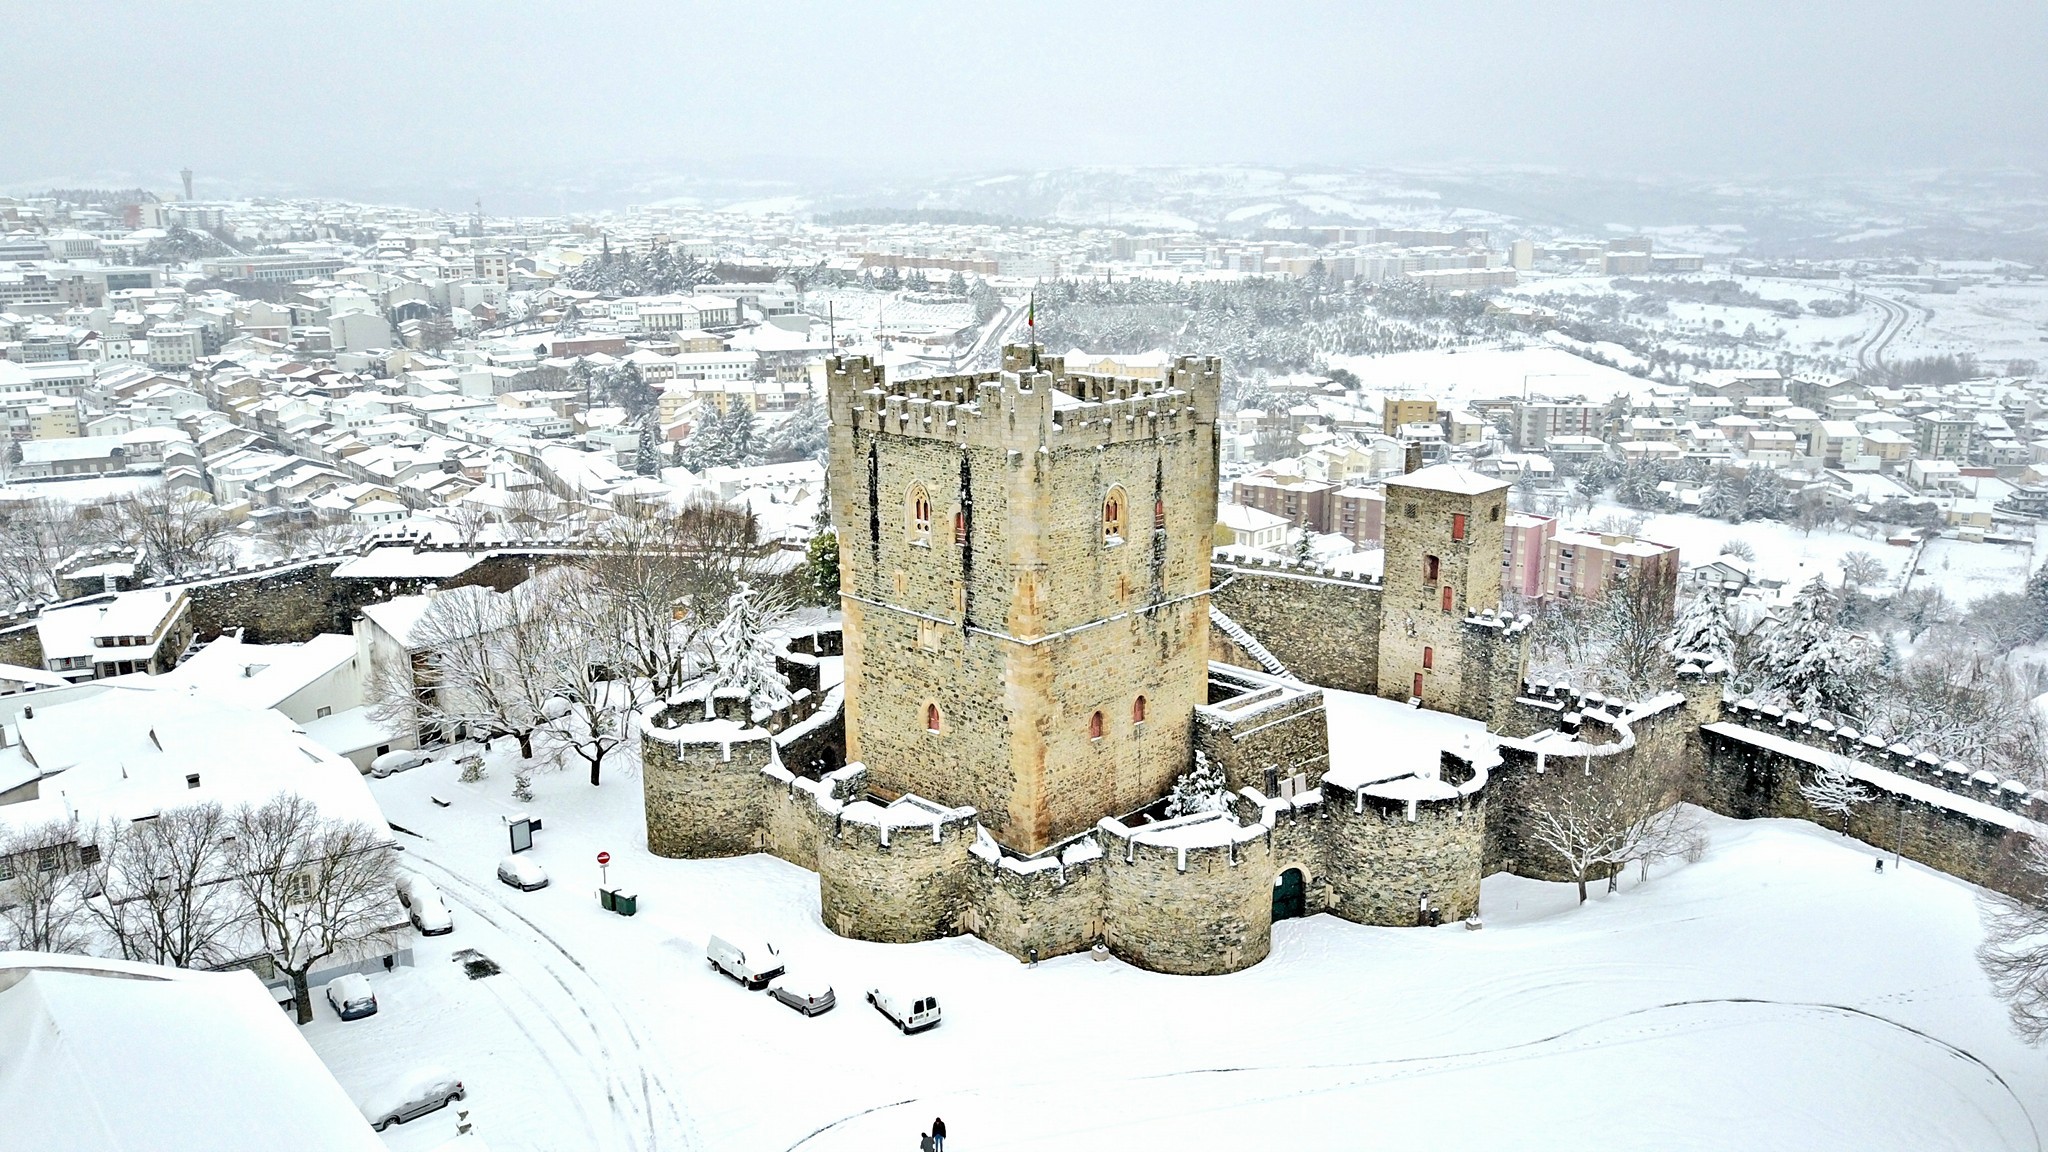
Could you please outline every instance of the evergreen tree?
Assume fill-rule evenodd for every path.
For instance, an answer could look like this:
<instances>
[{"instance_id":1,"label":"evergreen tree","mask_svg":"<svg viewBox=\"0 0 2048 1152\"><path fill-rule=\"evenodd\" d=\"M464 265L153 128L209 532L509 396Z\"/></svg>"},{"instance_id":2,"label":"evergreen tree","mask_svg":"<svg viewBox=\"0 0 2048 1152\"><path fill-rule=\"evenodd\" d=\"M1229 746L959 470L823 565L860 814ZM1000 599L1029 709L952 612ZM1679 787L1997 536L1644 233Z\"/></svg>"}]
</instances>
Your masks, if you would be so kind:
<instances>
[{"instance_id":1,"label":"evergreen tree","mask_svg":"<svg viewBox=\"0 0 2048 1152\"><path fill-rule=\"evenodd\" d=\"M783 707L791 701L786 679L776 666L777 646L770 632L774 616L759 603L753 590L743 584L729 598L724 616L710 631L706 639L713 666L714 690L736 690L745 693L754 707L772 709Z\"/></svg>"},{"instance_id":2,"label":"evergreen tree","mask_svg":"<svg viewBox=\"0 0 2048 1152\"><path fill-rule=\"evenodd\" d=\"M1229 810L1229 799L1225 777L1220 767L1214 765L1204 753L1196 751L1192 768L1176 779L1168 795L1165 813L1169 818L1206 812L1220 812Z\"/></svg>"},{"instance_id":3,"label":"evergreen tree","mask_svg":"<svg viewBox=\"0 0 2048 1152\"><path fill-rule=\"evenodd\" d=\"M581 311L575 303L571 302L563 312L556 329L556 335L565 338L573 338L583 334L584 329Z\"/></svg>"},{"instance_id":4,"label":"evergreen tree","mask_svg":"<svg viewBox=\"0 0 2048 1152\"><path fill-rule=\"evenodd\" d=\"M659 461L654 418L650 415L642 420L638 445L636 449L635 472L639 476L653 477L659 474Z\"/></svg>"},{"instance_id":5,"label":"evergreen tree","mask_svg":"<svg viewBox=\"0 0 2048 1152\"><path fill-rule=\"evenodd\" d=\"M837 607L839 603L840 579L839 547L836 533L828 528L813 536L807 548L807 567L812 593L816 603L829 607Z\"/></svg>"},{"instance_id":6,"label":"evergreen tree","mask_svg":"<svg viewBox=\"0 0 2048 1152\"><path fill-rule=\"evenodd\" d=\"M2023 597L2032 617L2032 634L2037 638L2048 636L2048 563L2034 571L2025 582Z\"/></svg>"},{"instance_id":7,"label":"evergreen tree","mask_svg":"<svg viewBox=\"0 0 2048 1152\"><path fill-rule=\"evenodd\" d=\"M829 425L827 411L812 396L807 395L795 410L764 437L763 454L771 463L823 457Z\"/></svg>"},{"instance_id":8,"label":"evergreen tree","mask_svg":"<svg viewBox=\"0 0 2048 1152\"><path fill-rule=\"evenodd\" d=\"M1674 653L1710 656L1732 665L1735 636L1725 590L1717 584L1704 589L1690 601L1673 628L1671 646Z\"/></svg>"},{"instance_id":9,"label":"evergreen tree","mask_svg":"<svg viewBox=\"0 0 2048 1152\"><path fill-rule=\"evenodd\" d=\"M1766 470L1751 481L1744 509L1744 518L1749 519L1781 519L1789 501L1787 491L1784 484L1775 471Z\"/></svg>"},{"instance_id":10,"label":"evergreen tree","mask_svg":"<svg viewBox=\"0 0 2048 1152\"><path fill-rule=\"evenodd\" d=\"M1314 533L1306 524L1299 528L1295 542L1293 559L1297 565L1306 566L1315 562Z\"/></svg>"},{"instance_id":11,"label":"evergreen tree","mask_svg":"<svg viewBox=\"0 0 2048 1152\"><path fill-rule=\"evenodd\" d=\"M725 463L731 466L751 466L761 463L760 446L757 439L756 420L752 408L738 404L724 421L722 450L726 458Z\"/></svg>"},{"instance_id":12,"label":"evergreen tree","mask_svg":"<svg viewBox=\"0 0 2048 1152\"><path fill-rule=\"evenodd\" d=\"M1789 707L1811 714L1827 712L1845 714L1853 712L1863 699L1862 663L1853 640L1836 628L1837 599L1823 578L1817 574L1795 597L1788 617L1771 629L1762 646L1760 680L1766 691L1783 699Z\"/></svg>"}]
</instances>

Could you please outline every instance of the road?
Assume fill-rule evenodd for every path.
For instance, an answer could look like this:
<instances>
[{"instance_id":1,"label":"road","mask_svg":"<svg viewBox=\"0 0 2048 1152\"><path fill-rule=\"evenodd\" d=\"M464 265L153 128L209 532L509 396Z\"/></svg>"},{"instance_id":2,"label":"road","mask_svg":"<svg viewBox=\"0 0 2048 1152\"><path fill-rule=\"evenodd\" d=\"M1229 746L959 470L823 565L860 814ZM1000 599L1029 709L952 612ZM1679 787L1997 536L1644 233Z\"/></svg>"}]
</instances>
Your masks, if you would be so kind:
<instances>
[{"instance_id":1,"label":"road","mask_svg":"<svg viewBox=\"0 0 2048 1152\"><path fill-rule=\"evenodd\" d=\"M1882 371L1885 367L1885 353L1892 342L1910 326L1925 319L1928 314L1925 309L1867 292L1860 293L1862 299L1878 307L1883 315L1877 330L1869 336L1857 350L1856 359L1859 372Z\"/></svg>"}]
</instances>

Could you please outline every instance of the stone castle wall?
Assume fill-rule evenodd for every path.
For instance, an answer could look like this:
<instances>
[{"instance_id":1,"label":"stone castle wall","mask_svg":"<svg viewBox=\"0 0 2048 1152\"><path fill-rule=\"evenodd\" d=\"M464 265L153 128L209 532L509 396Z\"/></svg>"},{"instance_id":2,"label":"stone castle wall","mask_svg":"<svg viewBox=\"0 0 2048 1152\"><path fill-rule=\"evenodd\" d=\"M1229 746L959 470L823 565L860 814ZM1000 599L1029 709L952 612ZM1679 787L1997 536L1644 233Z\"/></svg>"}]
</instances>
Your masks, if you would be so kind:
<instances>
[{"instance_id":1,"label":"stone castle wall","mask_svg":"<svg viewBox=\"0 0 2048 1152\"><path fill-rule=\"evenodd\" d=\"M2008 890L2013 877L2002 865L2010 838L2041 833L2042 804L2024 789L1962 769L1898 746L1873 748L1854 735L1835 741L1797 739L1769 721L1751 725L1731 721L1709 725L1701 731L1703 754L1696 800L1713 810L1739 819L1776 818L1804 819L1834 830L1842 829L1842 814L1816 811L1799 791L1829 765L1847 766L1860 780L1869 798L1851 807L1847 833L1883 854L1892 853L1992 889ZM1804 721L1793 720L1786 727L1801 727Z\"/></svg>"},{"instance_id":2,"label":"stone castle wall","mask_svg":"<svg viewBox=\"0 0 2048 1152\"><path fill-rule=\"evenodd\" d=\"M1269 649L1294 676L1310 684L1368 694L1376 694L1380 619L1379 585L1276 562L1269 565L1235 562L1215 563L1213 601Z\"/></svg>"},{"instance_id":3,"label":"stone castle wall","mask_svg":"<svg viewBox=\"0 0 2048 1152\"><path fill-rule=\"evenodd\" d=\"M820 905L824 922L840 935L854 939L898 943L928 940L960 933L968 892L968 848L974 841L977 827L973 809L934 810L927 822L911 823L901 804L884 806L858 801L845 807L833 827L817 838L817 869L820 880Z\"/></svg>"},{"instance_id":4,"label":"stone castle wall","mask_svg":"<svg viewBox=\"0 0 2048 1152\"><path fill-rule=\"evenodd\" d=\"M1279 779L1301 775L1312 788L1329 767L1328 723L1321 690L1263 674L1222 666L1210 667L1212 703L1195 711L1195 748L1224 771L1227 786L1233 791L1248 787L1277 791Z\"/></svg>"},{"instance_id":5,"label":"stone castle wall","mask_svg":"<svg viewBox=\"0 0 2048 1152\"><path fill-rule=\"evenodd\" d=\"M1274 865L1270 842L1256 829L1245 830L1226 815L1211 822L1223 825L1223 845L1184 847L1148 840L1160 831L1127 829L1113 819L1102 822L1105 873L1102 882L1106 942L1112 951L1135 965L1155 971L1180 974L1213 974L1240 970L1262 961L1270 950Z\"/></svg>"}]
</instances>

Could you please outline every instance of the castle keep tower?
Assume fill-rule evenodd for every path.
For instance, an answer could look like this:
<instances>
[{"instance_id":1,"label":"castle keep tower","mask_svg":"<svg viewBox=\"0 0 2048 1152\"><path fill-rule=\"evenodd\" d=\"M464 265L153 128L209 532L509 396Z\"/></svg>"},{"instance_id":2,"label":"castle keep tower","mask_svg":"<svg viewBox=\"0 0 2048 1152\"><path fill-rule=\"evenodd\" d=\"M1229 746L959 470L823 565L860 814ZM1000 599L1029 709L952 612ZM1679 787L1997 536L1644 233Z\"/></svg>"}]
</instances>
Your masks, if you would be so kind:
<instances>
[{"instance_id":1,"label":"castle keep tower","mask_svg":"<svg viewBox=\"0 0 2048 1152\"><path fill-rule=\"evenodd\" d=\"M1452 465L1434 465L1386 482L1383 582L1378 645L1378 695L1396 699L1418 698L1426 708L1490 718L1489 685L1495 677L1488 630L1467 622L1476 616L1491 617L1500 607L1507 483ZM1519 661L1512 661L1511 680L1519 684Z\"/></svg>"},{"instance_id":2,"label":"castle keep tower","mask_svg":"<svg viewBox=\"0 0 2048 1152\"><path fill-rule=\"evenodd\" d=\"M1158 798L1191 761L1194 708L1206 701L1209 571L1217 482L1216 414L1221 366L1214 358L1180 358L1161 382L1068 373L1060 359L1011 346L999 372L891 382L866 356L827 360L831 428L829 482L840 551L845 643L847 756L866 764L870 789L890 798L907 793L979 810L981 823L1008 848L1028 854Z\"/></svg>"}]
</instances>

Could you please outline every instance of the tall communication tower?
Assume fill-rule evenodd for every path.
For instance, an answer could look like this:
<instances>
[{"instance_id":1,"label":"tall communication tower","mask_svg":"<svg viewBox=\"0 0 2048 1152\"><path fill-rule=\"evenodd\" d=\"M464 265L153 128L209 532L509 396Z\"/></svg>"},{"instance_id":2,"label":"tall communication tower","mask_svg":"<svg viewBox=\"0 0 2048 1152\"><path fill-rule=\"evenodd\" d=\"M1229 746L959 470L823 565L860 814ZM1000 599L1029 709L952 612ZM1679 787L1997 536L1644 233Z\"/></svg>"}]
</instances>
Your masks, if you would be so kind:
<instances>
[{"instance_id":1,"label":"tall communication tower","mask_svg":"<svg viewBox=\"0 0 2048 1152\"><path fill-rule=\"evenodd\" d=\"M181 170L181 176L183 187L183 199L188 202L193 200L193 171L188 167Z\"/></svg>"}]
</instances>

